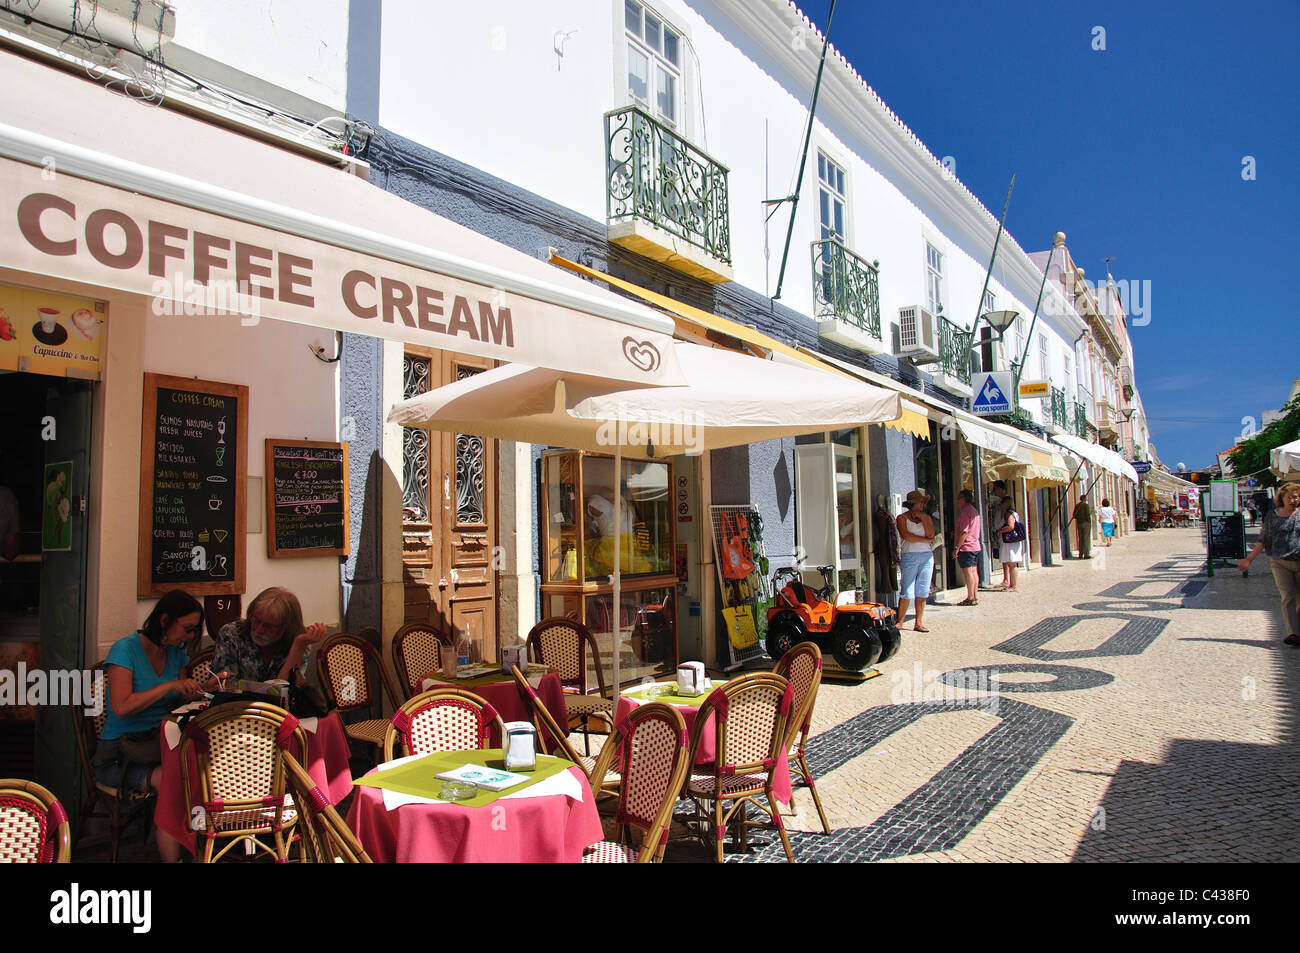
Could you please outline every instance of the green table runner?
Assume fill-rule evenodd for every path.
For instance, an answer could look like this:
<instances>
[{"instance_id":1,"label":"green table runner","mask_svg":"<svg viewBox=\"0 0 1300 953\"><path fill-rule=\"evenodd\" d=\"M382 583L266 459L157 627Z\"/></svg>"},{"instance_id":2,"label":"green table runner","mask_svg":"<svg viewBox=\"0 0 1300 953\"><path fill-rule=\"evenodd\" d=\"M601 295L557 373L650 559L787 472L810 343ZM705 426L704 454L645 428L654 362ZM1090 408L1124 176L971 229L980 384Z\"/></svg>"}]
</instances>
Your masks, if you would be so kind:
<instances>
[{"instance_id":1,"label":"green table runner","mask_svg":"<svg viewBox=\"0 0 1300 953\"><path fill-rule=\"evenodd\" d=\"M676 682L667 682L625 691L623 695L638 702L661 702L666 704L699 708L711 692L706 692L698 696L679 695L675 691L653 698L647 697L646 692L658 685L669 685L675 689Z\"/></svg>"},{"instance_id":2,"label":"green table runner","mask_svg":"<svg viewBox=\"0 0 1300 953\"><path fill-rule=\"evenodd\" d=\"M502 748L481 750L438 752L390 769L376 772L353 781L354 785L379 788L411 795L442 800L440 793L444 780L437 777L439 773L474 764L504 771ZM481 789L470 800L451 802L471 807L487 806L506 794L514 794L572 767L572 763L563 759L538 755L536 771L526 773L527 781L499 792Z\"/></svg>"}]
</instances>

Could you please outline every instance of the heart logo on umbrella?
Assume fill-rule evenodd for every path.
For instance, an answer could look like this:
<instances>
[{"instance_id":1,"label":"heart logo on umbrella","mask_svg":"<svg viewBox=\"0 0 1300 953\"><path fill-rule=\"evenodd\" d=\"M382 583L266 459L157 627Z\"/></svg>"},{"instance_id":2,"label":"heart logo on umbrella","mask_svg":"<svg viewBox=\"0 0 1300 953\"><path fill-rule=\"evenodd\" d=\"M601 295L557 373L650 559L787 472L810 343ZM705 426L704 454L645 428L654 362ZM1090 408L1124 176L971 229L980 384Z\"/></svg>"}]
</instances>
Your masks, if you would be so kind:
<instances>
[{"instance_id":1,"label":"heart logo on umbrella","mask_svg":"<svg viewBox=\"0 0 1300 953\"><path fill-rule=\"evenodd\" d=\"M624 355L633 365L646 372L652 372L658 368L661 358L659 351L655 346L648 342L639 342L630 336L624 338L622 343Z\"/></svg>"}]
</instances>

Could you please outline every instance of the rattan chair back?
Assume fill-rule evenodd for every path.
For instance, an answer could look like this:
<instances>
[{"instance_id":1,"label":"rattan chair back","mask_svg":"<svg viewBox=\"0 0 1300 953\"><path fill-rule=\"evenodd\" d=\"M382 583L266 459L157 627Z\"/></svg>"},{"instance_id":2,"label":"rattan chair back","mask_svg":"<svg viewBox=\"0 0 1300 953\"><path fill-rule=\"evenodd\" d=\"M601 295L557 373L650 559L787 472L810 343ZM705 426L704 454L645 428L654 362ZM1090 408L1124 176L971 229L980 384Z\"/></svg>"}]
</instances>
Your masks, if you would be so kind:
<instances>
[{"instance_id":1,"label":"rattan chair back","mask_svg":"<svg viewBox=\"0 0 1300 953\"><path fill-rule=\"evenodd\" d=\"M186 668L190 677L202 684L206 682L212 675L212 665L216 647L210 646L196 653L187 663Z\"/></svg>"},{"instance_id":2,"label":"rattan chair back","mask_svg":"<svg viewBox=\"0 0 1300 953\"><path fill-rule=\"evenodd\" d=\"M290 753L284 752L281 757L285 768L287 786L301 819L297 829L305 861L313 863L372 863L371 858L305 769Z\"/></svg>"},{"instance_id":3,"label":"rattan chair back","mask_svg":"<svg viewBox=\"0 0 1300 953\"><path fill-rule=\"evenodd\" d=\"M787 751L797 738L806 739L822 676L822 657L819 647L810 640L794 646L779 659L774 669L774 673L787 679L792 692L792 704L785 746Z\"/></svg>"},{"instance_id":4,"label":"rattan chair back","mask_svg":"<svg viewBox=\"0 0 1300 953\"><path fill-rule=\"evenodd\" d=\"M380 690L387 695L389 704L396 710L401 697L393 684L379 652L370 642L355 634L339 633L324 640L318 648L316 659L319 681L329 700L343 713L364 709L382 718L381 698L377 695L372 682L372 671L377 673Z\"/></svg>"},{"instance_id":5,"label":"rattan chair back","mask_svg":"<svg viewBox=\"0 0 1300 953\"><path fill-rule=\"evenodd\" d=\"M465 690L453 688L439 688L420 694L406 702L394 715L384 739L384 761L397 757L445 751L484 749L491 746L491 729L494 725L500 738L504 738L504 724L493 706L479 696Z\"/></svg>"},{"instance_id":6,"label":"rattan chair back","mask_svg":"<svg viewBox=\"0 0 1300 953\"><path fill-rule=\"evenodd\" d=\"M426 623L412 623L402 627L394 636L392 643L393 668L397 675L399 686L407 700L419 693L422 676L441 670L440 646L452 644L450 638L434 626Z\"/></svg>"},{"instance_id":7,"label":"rattan chair back","mask_svg":"<svg viewBox=\"0 0 1300 953\"><path fill-rule=\"evenodd\" d=\"M70 825L63 807L50 791L35 782L19 779L0 779L0 863L67 863L70 858Z\"/></svg>"},{"instance_id":8,"label":"rattan chair back","mask_svg":"<svg viewBox=\"0 0 1300 953\"><path fill-rule=\"evenodd\" d=\"M565 687L583 694L589 694L589 661L594 668L599 692L602 696L608 695L600 654L590 630L583 623L563 617L552 617L541 621L530 630L526 642L531 659L548 666L555 671Z\"/></svg>"},{"instance_id":9,"label":"rattan chair back","mask_svg":"<svg viewBox=\"0 0 1300 953\"><path fill-rule=\"evenodd\" d=\"M284 709L265 703L234 702L210 708L192 719L183 731L180 755L185 791L196 831L203 839L202 861L209 862L218 859L237 842L248 838L260 849L283 861L287 856L287 834L297 815L285 806L286 780L282 754L286 751L303 759L308 741L296 718ZM271 835L274 847L263 844L258 835ZM216 840L229 839L230 843L217 851ZM197 776L191 776L191 754L197 767Z\"/></svg>"},{"instance_id":10,"label":"rattan chair back","mask_svg":"<svg viewBox=\"0 0 1300 953\"><path fill-rule=\"evenodd\" d=\"M615 727L615 735L606 744L619 747L618 768L622 778L616 818L619 824L637 828L643 835L638 862L645 863L662 856L674 805L681 790L689 764L685 721L674 707L660 703L649 703L636 708Z\"/></svg>"},{"instance_id":11,"label":"rattan chair back","mask_svg":"<svg viewBox=\"0 0 1300 953\"><path fill-rule=\"evenodd\" d=\"M717 756L712 775L720 780L725 777L772 771L781 752L792 711L792 691L786 678L772 673L754 672L739 676L714 690L702 704L691 737L691 763L695 761L704 730L710 725L715 734Z\"/></svg>"}]
</instances>

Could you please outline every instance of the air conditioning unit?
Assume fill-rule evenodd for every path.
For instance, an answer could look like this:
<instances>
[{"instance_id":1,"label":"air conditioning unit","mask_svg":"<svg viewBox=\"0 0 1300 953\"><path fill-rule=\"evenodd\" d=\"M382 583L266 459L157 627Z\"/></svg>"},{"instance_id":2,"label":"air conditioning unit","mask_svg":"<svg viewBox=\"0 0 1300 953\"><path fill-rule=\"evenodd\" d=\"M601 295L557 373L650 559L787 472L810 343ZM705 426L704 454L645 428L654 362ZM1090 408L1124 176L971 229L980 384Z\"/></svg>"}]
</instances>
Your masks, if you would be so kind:
<instances>
[{"instance_id":1,"label":"air conditioning unit","mask_svg":"<svg viewBox=\"0 0 1300 953\"><path fill-rule=\"evenodd\" d=\"M899 356L908 358L915 364L933 363L939 360L936 320L931 314L919 305L900 307L899 312Z\"/></svg>"}]
</instances>

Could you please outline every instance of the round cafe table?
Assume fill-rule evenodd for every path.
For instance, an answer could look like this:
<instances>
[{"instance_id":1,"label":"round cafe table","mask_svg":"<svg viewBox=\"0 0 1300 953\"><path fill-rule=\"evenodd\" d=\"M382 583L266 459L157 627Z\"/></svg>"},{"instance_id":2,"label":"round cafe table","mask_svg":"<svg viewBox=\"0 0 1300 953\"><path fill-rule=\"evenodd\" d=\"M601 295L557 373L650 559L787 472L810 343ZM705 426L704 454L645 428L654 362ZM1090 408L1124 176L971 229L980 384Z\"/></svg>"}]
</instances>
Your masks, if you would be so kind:
<instances>
[{"instance_id":1,"label":"round cafe table","mask_svg":"<svg viewBox=\"0 0 1300 953\"><path fill-rule=\"evenodd\" d=\"M637 707L650 701L656 701L671 705L681 713L685 722L688 738L692 736L701 706L710 692L697 696L681 696L671 692L654 697L645 697L647 692L665 687L675 689L676 681L671 681L625 689L619 698L616 711L616 724ZM788 805L792 804L793 792L788 760L788 752L783 750L775 768L773 779L773 793L778 800ZM716 732L711 714L701 734L699 748L695 761L695 766L711 766L717 759L716 742Z\"/></svg>"},{"instance_id":2,"label":"round cafe table","mask_svg":"<svg viewBox=\"0 0 1300 953\"><path fill-rule=\"evenodd\" d=\"M306 718L298 720L308 738L308 749L303 765L321 790L333 805L341 802L352 790L348 743L338 712L333 712L321 719ZM191 822L191 807L186 800L180 761L181 730L175 713L163 721L162 740L162 772L154 820L159 829L177 840L193 854L195 848L195 832ZM191 756L191 777L197 777L197 761ZM191 710L189 705L178 711Z\"/></svg>"},{"instance_id":3,"label":"round cafe table","mask_svg":"<svg viewBox=\"0 0 1300 953\"><path fill-rule=\"evenodd\" d=\"M347 822L375 862L462 862L503 863L578 862L587 847L604 839L602 827L585 775L567 760L539 756L538 767L554 773L516 791L507 790L498 795L484 794L465 804L437 799L442 782L436 779L437 772L468 764L500 767L501 749L486 749L479 751L443 752L397 759L379 766L357 782ZM389 789L372 786L390 772L404 776Z\"/></svg>"}]
</instances>

